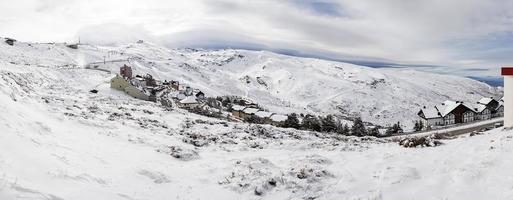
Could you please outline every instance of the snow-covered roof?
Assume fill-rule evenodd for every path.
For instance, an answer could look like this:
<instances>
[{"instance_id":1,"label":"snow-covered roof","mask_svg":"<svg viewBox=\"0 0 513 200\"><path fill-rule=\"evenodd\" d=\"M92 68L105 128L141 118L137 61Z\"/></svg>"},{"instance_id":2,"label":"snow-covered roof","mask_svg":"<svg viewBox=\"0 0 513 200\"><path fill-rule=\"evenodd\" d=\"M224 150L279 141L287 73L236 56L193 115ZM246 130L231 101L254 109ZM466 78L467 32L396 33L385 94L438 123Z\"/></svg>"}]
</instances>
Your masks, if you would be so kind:
<instances>
[{"instance_id":1,"label":"snow-covered roof","mask_svg":"<svg viewBox=\"0 0 513 200\"><path fill-rule=\"evenodd\" d=\"M442 117L444 117L452 111L461 104L454 101L446 100L441 105L437 105L437 108L440 113Z\"/></svg>"},{"instance_id":2,"label":"snow-covered roof","mask_svg":"<svg viewBox=\"0 0 513 200\"><path fill-rule=\"evenodd\" d=\"M186 98L180 101L180 103L185 104L194 104L198 103L198 100L197 102L196 97L192 96L187 96Z\"/></svg>"},{"instance_id":3,"label":"snow-covered roof","mask_svg":"<svg viewBox=\"0 0 513 200\"><path fill-rule=\"evenodd\" d=\"M260 110L256 108L247 108L242 111L246 114L254 114Z\"/></svg>"},{"instance_id":4,"label":"snow-covered roof","mask_svg":"<svg viewBox=\"0 0 513 200\"><path fill-rule=\"evenodd\" d=\"M486 105L480 104L476 104L472 106L473 110L476 112L480 113L486 109L487 108Z\"/></svg>"},{"instance_id":5,"label":"snow-covered roof","mask_svg":"<svg viewBox=\"0 0 513 200\"><path fill-rule=\"evenodd\" d=\"M285 121L288 117L284 115L277 114L273 114L270 118L272 121L277 122L281 122Z\"/></svg>"},{"instance_id":6,"label":"snow-covered roof","mask_svg":"<svg viewBox=\"0 0 513 200\"><path fill-rule=\"evenodd\" d=\"M439 114L438 109L437 111L436 107L433 107L429 108L425 108L421 110L424 115L425 118L427 119L440 118L441 116Z\"/></svg>"},{"instance_id":7,"label":"snow-covered roof","mask_svg":"<svg viewBox=\"0 0 513 200\"><path fill-rule=\"evenodd\" d=\"M270 117L273 113L268 112L264 111L259 111L255 113L255 115L261 118L266 118Z\"/></svg>"},{"instance_id":8,"label":"snow-covered roof","mask_svg":"<svg viewBox=\"0 0 513 200\"><path fill-rule=\"evenodd\" d=\"M245 109L245 107L243 106L237 105L233 105L232 108L233 111L241 111Z\"/></svg>"},{"instance_id":9,"label":"snow-covered roof","mask_svg":"<svg viewBox=\"0 0 513 200\"><path fill-rule=\"evenodd\" d=\"M490 103L493 99L493 98L486 97L481 99L477 102L480 104L482 104L486 105Z\"/></svg>"},{"instance_id":10,"label":"snow-covered roof","mask_svg":"<svg viewBox=\"0 0 513 200\"><path fill-rule=\"evenodd\" d=\"M437 115L444 117L450 113L459 106L462 105L466 107L474 112L476 112L473 105L468 104L466 103L447 100L440 105L436 105L435 108L436 111L437 109ZM425 115L429 115L430 117L425 116L428 118L433 117L431 118L436 118L433 110L427 110L426 108L426 112L429 114L424 113Z\"/></svg>"}]
</instances>

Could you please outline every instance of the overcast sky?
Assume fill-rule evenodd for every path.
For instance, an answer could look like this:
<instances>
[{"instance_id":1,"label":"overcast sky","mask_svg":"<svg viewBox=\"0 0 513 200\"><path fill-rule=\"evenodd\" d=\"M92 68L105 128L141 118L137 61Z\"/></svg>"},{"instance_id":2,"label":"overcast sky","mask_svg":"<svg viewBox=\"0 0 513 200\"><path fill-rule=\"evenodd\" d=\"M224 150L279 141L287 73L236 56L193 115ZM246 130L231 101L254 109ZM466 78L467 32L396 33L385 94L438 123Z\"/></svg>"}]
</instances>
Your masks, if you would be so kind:
<instances>
[{"instance_id":1,"label":"overcast sky","mask_svg":"<svg viewBox=\"0 0 513 200\"><path fill-rule=\"evenodd\" d=\"M101 44L132 42L138 39L144 39L171 47L238 48L271 50L290 54L315 56L343 60L352 60L369 62L406 64L451 73L468 73L474 75L497 75L497 67L505 65L513 65L513 0L304 0L121 0L0 0L0 36L12 37L24 41L76 41L79 35L83 41ZM447 67L425 67L430 65Z\"/></svg>"}]
</instances>

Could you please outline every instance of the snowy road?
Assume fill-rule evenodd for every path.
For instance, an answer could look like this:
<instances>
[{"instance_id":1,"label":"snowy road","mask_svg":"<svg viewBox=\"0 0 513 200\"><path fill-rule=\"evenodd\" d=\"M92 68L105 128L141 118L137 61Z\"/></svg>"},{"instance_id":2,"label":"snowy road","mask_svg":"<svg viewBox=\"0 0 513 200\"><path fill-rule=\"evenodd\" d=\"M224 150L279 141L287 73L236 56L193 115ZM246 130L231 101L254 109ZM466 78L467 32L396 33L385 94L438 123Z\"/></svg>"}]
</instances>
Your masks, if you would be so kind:
<instances>
[{"instance_id":1,"label":"snowy road","mask_svg":"<svg viewBox=\"0 0 513 200\"><path fill-rule=\"evenodd\" d=\"M425 132L415 133L401 135L393 136L389 137L393 140L400 140L404 138L410 137L425 136L433 135L454 136L473 132L474 131L478 131L484 128L489 128L489 127L493 128L496 123L500 123L504 122L502 117L499 118L495 118L490 120L481 121L474 123L451 127L445 129L441 129L433 130Z\"/></svg>"}]
</instances>

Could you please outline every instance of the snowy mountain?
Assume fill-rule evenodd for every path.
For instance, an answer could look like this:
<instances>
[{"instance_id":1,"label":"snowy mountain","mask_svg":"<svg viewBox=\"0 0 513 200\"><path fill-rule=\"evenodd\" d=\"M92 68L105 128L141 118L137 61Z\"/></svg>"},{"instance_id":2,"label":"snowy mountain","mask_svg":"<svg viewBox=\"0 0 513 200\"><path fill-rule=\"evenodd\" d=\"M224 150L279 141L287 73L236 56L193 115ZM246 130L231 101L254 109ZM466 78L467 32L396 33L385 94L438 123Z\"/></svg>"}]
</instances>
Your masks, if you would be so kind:
<instances>
[{"instance_id":1,"label":"snowy mountain","mask_svg":"<svg viewBox=\"0 0 513 200\"><path fill-rule=\"evenodd\" d=\"M77 69L91 62L131 58L130 63L138 74L150 73L158 79L167 80L176 80L202 90L209 96L232 95L243 96L251 99L273 112L285 114L289 112L322 114L335 114L348 117L360 116L366 121L382 125L386 125L400 121L404 124L411 125L413 120L417 119L416 113L423 106L431 106L447 100L455 100L467 102L475 102L483 97L497 97L501 95L498 89L467 78L414 71L405 69L371 68L350 64L316 59L292 57L263 51L226 50L171 49L147 43L130 44L111 47L100 47L83 45L79 50L70 49L61 44L27 44L19 43L14 47L2 52L1 56L12 62L23 65L28 64L43 66L65 66L74 65ZM109 63L104 65L100 63L97 67L117 72L121 63Z\"/></svg>"},{"instance_id":2,"label":"snowy mountain","mask_svg":"<svg viewBox=\"0 0 513 200\"><path fill-rule=\"evenodd\" d=\"M141 101L109 88L109 81L113 75L100 70L84 69L91 62L129 58L137 73L152 73L158 79L176 79L203 90L208 96L225 95L244 95L277 112L361 113L366 119L384 123L407 118L414 107L447 98L467 100L497 94L493 88L469 79L394 69L375 69L341 63L292 57L265 52L234 50L211 51L186 49L173 50L149 44L132 44L114 47L81 46L77 51L62 44L34 44L17 42L13 47L0 42L0 199L40 199L44 200L79 199L304 199L467 199L507 199L513 197L511 181L504 176L513 165L508 158L513 146L512 132L496 130L475 137L444 141L445 145L434 148L405 149L390 141L372 138L359 138L229 122L195 115L180 109L169 110L151 102ZM120 63L96 64L99 68L117 70ZM99 93L90 93L90 89L97 89Z\"/></svg>"}]
</instances>

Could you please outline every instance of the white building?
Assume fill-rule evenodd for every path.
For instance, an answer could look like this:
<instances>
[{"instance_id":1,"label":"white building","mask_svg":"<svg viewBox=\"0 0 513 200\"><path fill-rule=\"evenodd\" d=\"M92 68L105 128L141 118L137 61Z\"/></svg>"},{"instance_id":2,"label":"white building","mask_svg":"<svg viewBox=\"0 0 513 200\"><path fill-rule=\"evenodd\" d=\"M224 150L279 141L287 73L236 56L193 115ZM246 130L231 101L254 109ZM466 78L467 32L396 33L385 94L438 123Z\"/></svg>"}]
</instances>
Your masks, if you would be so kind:
<instances>
[{"instance_id":1,"label":"white building","mask_svg":"<svg viewBox=\"0 0 513 200\"><path fill-rule=\"evenodd\" d=\"M485 105L481 104L475 104L473 107L475 112L476 112L475 120L487 120L492 118L492 113L490 109Z\"/></svg>"},{"instance_id":2,"label":"white building","mask_svg":"<svg viewBox=\"0 0 513 200\"><path fill-rule=\"evenodd\" d=\"M476 111L473 110L468 104L458 101L446 101L441 104L430 108L425 107L418 112L418 115L423 123L425 127L442 126L450 125L460 123L466 123L471 122L475 120Z\"/></svg>"}]
</instances>

